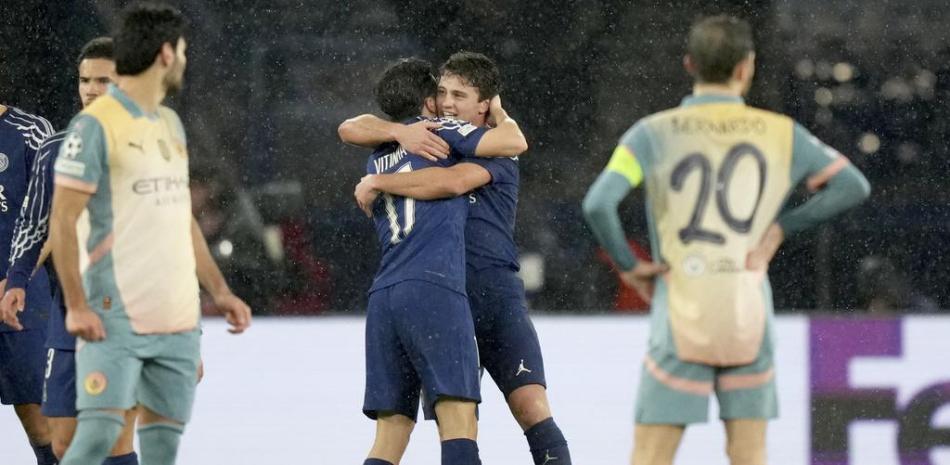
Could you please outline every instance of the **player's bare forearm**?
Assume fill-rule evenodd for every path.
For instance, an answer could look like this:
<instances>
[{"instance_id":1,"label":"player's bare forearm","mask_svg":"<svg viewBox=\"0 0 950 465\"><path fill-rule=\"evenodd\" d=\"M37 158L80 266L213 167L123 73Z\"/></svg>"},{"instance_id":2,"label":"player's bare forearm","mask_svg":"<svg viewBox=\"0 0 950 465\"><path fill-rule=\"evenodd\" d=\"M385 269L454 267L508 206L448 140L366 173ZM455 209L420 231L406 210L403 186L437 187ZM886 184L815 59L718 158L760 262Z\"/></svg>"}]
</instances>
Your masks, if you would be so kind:
<instances>
[{"instance_id":1,"label":"player's bare forearm","mask_svg":"<svg viewBox=\"0 0 950 465\"><path fill-rule=\"evenodd\" d=\"M473 163L461 163L449 168L433 167L407 173L383 174L369 177L370 187L378 191L421 200L431 200L449 198L462 195L486 184L491 181L491 176L486 169Z\"/></svg>"},{"instance_id":2,"label":"player's bare forearm","mask_svg":"<svg viewBox=\"0 0 950 465\"><path fill-rule=\"evenodd\" d=\"M397 131L400 124L384 120L372 114L364 114L345 120L338 128L338 135L343 142L349 144L367 148L373 148L383 143L395 141L396 137L395 131Z\"/></svg>"},{"instance_id":3,"label":"player's bare forearm","mask_svg":"<svg viewBox=\"0 0 950 465\"><path fill-rule=\"evenodd\" d=\"M484 134L476 149L476 155L482 157L511 157L518 156L527 151L528 145L525 137L516 121L508 115L501 105L500 97L496 96L492 100L490 108L490 125L495 126Z\"/></svg>"},{"instance_id":4,"label":"player's bare forearm","mask_svg":"<svg viewBox=\"0 0 950 465\"><path fill-rule=\"evenodd\" d=\"M196 271L198 280L201 286L214 298L231 293L224 277L211 254L205 238L196 220L193 217L191 226L192 232L192 239L194 252L196 263Z\"/></svg>"},{"instance_id":5,"label":"player's bare forearm","mask_svg":"<svg viewBox=\"0 0 950 465\"><path fill-rule=\"evenodd\" d=\"M54 193L50 223L50 242L56 270L62 290L67 310L87 308L86 298L82 284L79 263L79 246L76 227L77 220L89 201L90 195L79 191L56 185Z\"/></svg>"}]
</instances>

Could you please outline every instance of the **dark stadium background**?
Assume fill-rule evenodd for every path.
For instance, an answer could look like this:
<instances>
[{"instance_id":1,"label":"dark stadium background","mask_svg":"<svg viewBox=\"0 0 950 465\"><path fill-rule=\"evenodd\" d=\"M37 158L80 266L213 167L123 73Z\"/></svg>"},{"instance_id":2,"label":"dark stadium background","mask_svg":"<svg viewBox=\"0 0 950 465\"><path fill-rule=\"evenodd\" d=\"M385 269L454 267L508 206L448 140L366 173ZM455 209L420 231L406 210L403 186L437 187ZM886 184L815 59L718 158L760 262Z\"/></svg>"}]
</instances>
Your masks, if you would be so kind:
<instances>
[{"instance_id":1,"label":"dark stadium background","mask_svg":"<svg viewBox=\"0 0 950 465\"><path fill-rule=\"evenodd\" d=\"M945 2L936 0L889 1L734 1L730 2L522 1L218 1L174 1L191 19L186 87L171 103L181 114L188 129L194 181L214 193L207 210L221 223L210 240L233 286L262 313L295 314L360 310L379 255L369 223L354 206L351 193L364 168L366 151L342 145L335 128L346 117L374 110L370 89L378 73L394 58L414 54L437 63L460 49L481 51L497 59L505 78L503 101L527 134L532 149L522 159L522 188L517 237L523 253L544 258L543 285L529 294L532 308L544 311L603 312L613 307L617 281L598 253L579 211L580 199L603 166L621 133L640 117L676 104L691 88L682 67L683 38L690 23L702 14L729 12L751 20L758 37L758 72L749 103L793 116L821 138L846 154L871 180L874 194L865 205L828 225L789 240L770 269L777 308L863 313L869 299L887 300L896 311L950 308L947 246L950 242L950 118L950 43ZM75 93L75 57L84 41L105 33L122 1L58 1L0 2L0 101L47 117L60 129L79 106ZM646 243L640 194L624 203L630 237Z\"/></svg>"}]
</instances>

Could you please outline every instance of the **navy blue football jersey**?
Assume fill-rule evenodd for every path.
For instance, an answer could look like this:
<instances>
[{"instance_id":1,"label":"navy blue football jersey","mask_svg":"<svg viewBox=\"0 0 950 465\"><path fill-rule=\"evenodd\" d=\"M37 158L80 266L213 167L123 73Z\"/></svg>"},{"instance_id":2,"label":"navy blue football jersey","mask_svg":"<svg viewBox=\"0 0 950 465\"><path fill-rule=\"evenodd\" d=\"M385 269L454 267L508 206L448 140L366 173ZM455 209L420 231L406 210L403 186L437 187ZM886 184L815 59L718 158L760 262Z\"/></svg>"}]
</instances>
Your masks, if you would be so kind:
<instances>
[{"instance_id":1,"label":"navy blue football jersey","mask_svg":"<svg viewBox=\"0 0 950 465\"><path fill-rule=\"evenodd\" d=\"M13 235L19 212L26 196L32 168L42 142L54 132L49 122L41 117L29 114L13 107L7 107L6 111L0 116L0 274L7 276ZM46 271L38 270L27 290L26 310L18 317L25 328L43 327L50 304L50 294ZM10 327L0 324L0 332L11 331Z\"/></svg>"},{"instance_id":2,"label":"navy blue football jersey","mask_svg":"<svg viewBox=\"0 0 950 465\"><path fill-rule=\"evenodd\" d=\"M466 258L468 267L477 271L494 266L505 267L517 271L519 267L518 251L514 240L514 236L520 177L517 158L478 158L470 157L462 161L478 164L487 170L492 176L492 181L468 194L469 212L466 228Z\"/></svg>"},{"instance_id":3,"label":"navy blue football jersey","mask_svg":"<svg viewBox=\"0 0 950 465\"><path fill-rule=\"evenodd\" d=\"M408 280L424 280L465 295L465 225L468 212L466 197L429 201L417 200L383 193L377 201L373 209L375 224L382 251L381 264L369 293ZM436 166L447 167L466 157L474 156L476 147L486 129L453 120L433 119L444 124L437 132L451 147L450 158L436 162L432 162L406 151L396 143L383 144L374 151L367 162L367 174L404 173ZM412 123L422 120L420 116L405 123Z\"/></svg>"}]
</instances>

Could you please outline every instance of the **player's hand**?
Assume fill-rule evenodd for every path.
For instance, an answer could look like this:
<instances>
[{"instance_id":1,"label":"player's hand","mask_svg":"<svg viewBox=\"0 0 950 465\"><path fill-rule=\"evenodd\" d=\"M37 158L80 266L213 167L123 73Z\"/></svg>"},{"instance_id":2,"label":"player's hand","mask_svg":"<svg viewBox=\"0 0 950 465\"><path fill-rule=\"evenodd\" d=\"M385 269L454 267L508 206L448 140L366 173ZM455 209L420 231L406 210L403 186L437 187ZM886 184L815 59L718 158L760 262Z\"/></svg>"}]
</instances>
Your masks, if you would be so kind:
<instances>
[{"instance_id":1,"label":"player's hand","mask_svg":"<svg viewBox=\"0 0 950 465\"><path fill-rule=\"evenodd\" d=\"M489 111L486 117L486 124L491 127L496 127L500 119L503 119L502 116L507 116L507 114L502 106L500 95L497 95L490 100Z\"/></svg>"},{"instance_id":2,"label":"player's hand","mask_svg":"<svg viewBox=\"0 0 950 465\"><path fill-rule=\"evenodd\" d=\"M17 313L24 311L25 305L25 290L21 288L12 288L5 292L0 303L0 316L3 322L17 330L22 330L23 327L18 318Z\"/></svg>"},{"instance_id":3,"label":"player's hand","mask_svg":"<svg viewBox=\"0 0 950 465\"><path fill-rule=\"evenodd\" d=\"M436 161L447 158L450 148L446 141L434 133L433 130L441 127L441 123L430 121L422 121L407 125L401 125L394 135L397 142L407 151L421 156L431 161Z\"/></svg>"},{"instance_id":4,"label":"player's hand","mask_svg":"<svg viewBox=\"0 0 950 465\"><path fill-rule=\"evenodd\" d=\"M766 231L758 246L748 253L746 261L746 269L750 271L767 271L769 264L784 240L784 231L778 223L773 223Z\"/></svg>"},{"instance_id":5,"label":"player's hand","mask_svg":"<svg viewBox=\"0 0 950 465\"><path fill-rule=\"evenodd\" d=\"M197 372L197 383L201 382L204 376L204 369L203 358L199 360L199 364Z\"/></svg>"},{"instance_id":6,"label":"player's hand","mask_svg":"<svg viewBox=\"0 0 950 465\"><path fill-rule=\"evenodd\" d=\"M637 264L633 269L619 273L623 282L635 290L645 301L650 302L654 293L655 281L656 277L668 271L669 267L667 265L654 263L649 261L641 260Z\"/></svg>"},{"instance_id":7,"label":"player's hand","mask_svg":"<svg viewBox=\"0 0 950 465\"><path fill-rule=\"evenodd\" d=\"M251 309L245 302L229 291L214 298L214 302L217 309L225 315L226 321L232 326L227 330L233 334L239 334L244 332L251 324Z\"/></svg>"},{"instance_id":8,"label":"player's hand","mask_svg":"<svg viewBox=\"0 0 950 465\"><path fill-rule=\"evenodd\" d=\"M83 305L82 307L76 308L68 308L66 316L66 328L69 333L82 339L88 341L99 341L105 339L106 333L103 325L98 315L87 306Z\"/></svg>"},{"instance_id":9,"label":"player's hand","mask_svg":"<svg viewBox=\"0 0 950 465\"><path fill-rule=\"evenodd\" d=\"M372 218L372 207L380 192L372 187L372 181L373 175L367 175L362 178L355 188L354 196L359 207L368 217Z\"/></svg>"}]
</instances>

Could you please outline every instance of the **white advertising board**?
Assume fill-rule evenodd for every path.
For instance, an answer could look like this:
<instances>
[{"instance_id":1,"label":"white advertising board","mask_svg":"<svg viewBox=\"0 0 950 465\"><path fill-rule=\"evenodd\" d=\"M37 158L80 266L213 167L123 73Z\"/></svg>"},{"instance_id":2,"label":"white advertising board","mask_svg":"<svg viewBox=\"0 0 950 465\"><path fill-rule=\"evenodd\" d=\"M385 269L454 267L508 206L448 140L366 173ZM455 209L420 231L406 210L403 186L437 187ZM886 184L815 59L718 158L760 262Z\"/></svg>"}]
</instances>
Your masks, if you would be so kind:
<instances>
[{"instance_id":1,"label":"white advertising board","mask_svg":"<svg viewBox=\"0 0 950 465\"><path fill-rule=\"evenodd\" d=\"M779 317L776 324L778 378L781 418L769 425L769 463L773 465L950 465L950 318L911 317L900 320L832 320ZM258 319L247 335L228 335L221 320L206 321L203 342L206 377L199 387L193 422L187 427L179 457L179 464L265 464L276 463L361 464L372 442L374 424L360 413L363 391L363 318L334 317L305 319ZM556 420L567 436L575 464L628 464L632 441L632 411L648 329L646 318L617 316L577 317L538 316L534 319L544 350L550 399ZM497 465L532 463L526 443L492 381L484 379L479 442L483 463ZM689 428L676 462L681 465L727 465L721 424L714 422ZM34 464L35 460L11 407L0 408L0 465ZM416 428L403 464L439 464L438 436L434 424L425 421ZM718 418L713 406L709 418Z\"/></svg>"}]
</instances>

